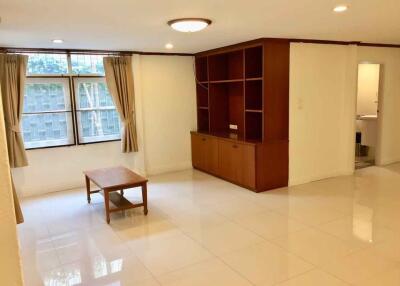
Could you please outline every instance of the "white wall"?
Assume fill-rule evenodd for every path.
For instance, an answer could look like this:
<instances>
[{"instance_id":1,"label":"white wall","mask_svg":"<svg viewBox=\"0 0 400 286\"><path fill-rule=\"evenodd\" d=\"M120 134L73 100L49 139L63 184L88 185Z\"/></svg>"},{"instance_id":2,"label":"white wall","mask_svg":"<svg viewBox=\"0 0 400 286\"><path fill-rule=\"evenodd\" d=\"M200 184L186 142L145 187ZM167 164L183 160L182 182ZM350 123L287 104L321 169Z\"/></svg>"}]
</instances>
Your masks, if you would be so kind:
<instances>
[{"instance_id":1,"label":"white wall","mask_svg":"<svg viewBox=\"0 0 400 286\"><path fill-rule=\"evenodd\" d=\"M111 142L86 145L35 150L28 151L29 166L13 170L17 190L22 197L84 186L83 171L89 169L119 165L123 165L143 174L152 174L167 171L178 170L191 167L190 144L190 130L194 129L196 124L195 109L195 85L193 73L193 58L177 56L145 56L133 55L133 64L135 91L135 99L139 152L127 154L121 153L120 142Z\"/></svg>"},{"instance_id":2,"label":"white wall","mask_svg":"<svg viewBox=\"0 0 400 286\"><path fill-rule=\"evenodd\" d=\"M291 44L290 81L290 121L289 134L290 138L289 151L289 183L293 185L339 175L352 173L354 169L354 144L357 85L357 67L359 63L366 62L380 64L379 116L378 121L378 139L376 149L376 164L382 165L400 161L400 86L400 48L363 47L331 45L303 44Z\"/></svg>"},{"instance_id":3,"label":"white wall","mask_svg":"<svg viewBox=\"0 0 400 286\"><path fill-rule=\"evenodd\" d=\"M142 56L140 62L141 89L143 96L143 106L145 154L145 160L146 170L148 174L156 174L169 171L191 168L191 155L190 130L196 130L196 108L195 83L193 67L193 58L177 56L173 57L165 56Z\"/></svg>"},{"instance_id":4,"label":"white wall","mask_svg":"<svg viewBox=\"0 0 400 286\"><path fill-rule=\"evenodd\" d=\"M341 45L325 45L296 43L291 45L290 58L290 111L289 134L289 185L299 184L328 177L352 173L354 168L354 136L356 87L357 79L357 48L353 46Z\"/></svg>"},{"instance_id":5,"label":"white wall","mask_svg":"<svg viewBox=\"0 0 400 286\"><path fill-rule=\"evenodd\" d=\"M400 80L400 49L396 48L358 47L358 62L367 62L381 64L380 95L379 102L378 135L376 164L382 165L400 161Z\"/></svg>"},{"instance_id":6,"label":"white wall","mask_svg":"<svg viewBox=\"0 0 400 286\"><path fill-rule=\"evenodd\" d=\"M0 99L0 234L0 273L1 285L16 286L22 285L22 276L21 267L17 237L15 213L14 210L10 177L10 170L8 160L7 148L6 144L3 111L2 105Z\"/></svg>"},{"instance_id":7,"label":"white wall","mask_svg":"<svg viewBox=\"0 0 400 286\"><path fill-rule=\"evenodd\" d=\"M369 64L363 63L358 65L358 77L357 100L357 115L377 115L378 105L379 77L380 73L380 64Z\"/></svg>"},{"instance_id":8,"label":"white wall","mask_svg":"<svg viewBox=\"0 0 400 286\"><path fill-rule=\"evenodd\" d=\"M48 192L64 190L73 188L83 186L84 182L83 171L89 169L107 167L115 165L123 165L135 169L135 154L125 154L121 153L120 142L103 143L77 146L32 150L27 151L29 166L21 168L13 169L13 173L16 186L18 193L22 196L26 196L46 193Z\"/></svg>"}]
</instances>

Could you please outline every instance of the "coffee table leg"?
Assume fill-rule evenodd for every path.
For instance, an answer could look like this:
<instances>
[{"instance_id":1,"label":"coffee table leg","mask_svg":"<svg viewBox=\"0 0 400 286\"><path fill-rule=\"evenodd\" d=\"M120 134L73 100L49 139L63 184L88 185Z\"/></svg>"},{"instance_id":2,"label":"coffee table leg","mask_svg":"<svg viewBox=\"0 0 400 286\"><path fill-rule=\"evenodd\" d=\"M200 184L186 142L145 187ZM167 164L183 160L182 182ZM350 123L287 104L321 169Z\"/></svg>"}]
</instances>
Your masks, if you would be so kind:
<instances>
[{"instance_id":1,"label":"coffee table leg","mask_svg":"<svg viewBox=\"0 0 400 286\"><path fill-rule=\"evenodd\" d=\"M142 195L144 207L144 213L146 216L148 212L147 203L147 183L144 183L142 186Z\"/></svg>"},{"instance_id":2,"label":"coffee table leg","mask_svg":"<svg viewBox=\"0 0 400 286\"><path fill-rule=\"evenodd\" d=\"M85 178L86 186L87 196L87 200L90 205L91 200L90 193L90 181L88 177L86 175Z\"/></svg>"},{"instance_id":3,"label":"coffee table leg","mask_svg":"<svg viewBox=\"0 0 400 286\"><path fill-rule=\"evenodd\" d=\"M103 190L104 192L105 207L106 215L106 219L108 225L110 223L110 219L109 204L109 192L107 190Z\"/></svg>"}]
</instances>

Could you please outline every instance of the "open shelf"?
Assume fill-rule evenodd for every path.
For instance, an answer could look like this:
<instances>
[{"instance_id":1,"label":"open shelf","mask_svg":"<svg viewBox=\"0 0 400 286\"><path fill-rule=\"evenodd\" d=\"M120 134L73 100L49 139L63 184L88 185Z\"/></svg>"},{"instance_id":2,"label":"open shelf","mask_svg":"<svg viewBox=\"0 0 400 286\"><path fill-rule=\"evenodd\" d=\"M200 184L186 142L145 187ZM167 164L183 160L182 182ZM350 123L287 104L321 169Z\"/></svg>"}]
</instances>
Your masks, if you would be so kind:
<instances>
[{"instance_id":1,"label":"open shelf","mask_svg":"<svg viewBox=\"0 0 400 286\"><path fill-rule=\"evenodd\" d=\"M210 132L231 133L237 133L239 137L244 135L244 111L243 88L243 82L229 82L231 83L217 84L210 84ZM237 130L230 130L228 125L237 125Z\"/></svg>"},{"instance_id":2,"label":"open shelf","mask_svg":"<svg viewBox=\"0 0 400 286\"><path fill-rule=\"evenodd\" d=\"M262 141L262 131L263 127L262 120L263 120L262 113L258 112L246 112L245 115L246 119L245 122L246 126L246 130L245 139L247 140Z\"/></svg>"},{"instance_id":3,"label":"open shelf","mask_svg":"<svg viewBox=\"0 0 400 286\"><path fill-rule=\"evenodd\" d=\"M263 51L263 47L261 46L256 46L258 47L253 47L245 49L245 77L248 78L258 78L262 77Z\"/></svg>"},{"instance_id":4,"label":"open shelf","mask_svg":"<svg viewBox=\"0 0 400 286\"><path fill-rule=\"evenodd\" d=\"M203 82L207 82L208 80L208 68L207 57L199 57L195 59L196 72L196 76L198 81Z\"/></svg>"},{"instance_id":5,"label":"open shelf","mask_svg":"<svg viewBox=\"0 0 400 286\"><path fill-rule=\"evenodd\" d=\"M198 84L196 85L197 97L197 105L199 106L208 107L208 84Z\"/></svg>"},{"instance_id":6,"label":"open shelf","mask_svg":"<svg viewBox=\"0 0 400 286\"><path fill-rule=\"evenodd\" d=\"M243 68L243 50L239 50L237 51L209 56L209 81L233 80L234 79L244 79Z\"/></svg>"},{"instance_id":7,"label":"open shelf","mask_svg":"<svg viewBox=\"0 0 400 286\"><path fill-rule=\"evenodd\" d=\"M262 99L263 101L262 86L262 81L246 81L245 86L245 106L246 110L262 110L263 108Z\"/></svg>"},{"instance_id":8,"label":"open shelf","mask_svg":"<svg viewBox=\"0 0 400 286\"><path fill-rule=\"evenodd\" d=\"M198 124L198 130L201 132L209 132L209 110L207 109L201 109L199 108L197 112Z\"/></svg>"}]
</instances>

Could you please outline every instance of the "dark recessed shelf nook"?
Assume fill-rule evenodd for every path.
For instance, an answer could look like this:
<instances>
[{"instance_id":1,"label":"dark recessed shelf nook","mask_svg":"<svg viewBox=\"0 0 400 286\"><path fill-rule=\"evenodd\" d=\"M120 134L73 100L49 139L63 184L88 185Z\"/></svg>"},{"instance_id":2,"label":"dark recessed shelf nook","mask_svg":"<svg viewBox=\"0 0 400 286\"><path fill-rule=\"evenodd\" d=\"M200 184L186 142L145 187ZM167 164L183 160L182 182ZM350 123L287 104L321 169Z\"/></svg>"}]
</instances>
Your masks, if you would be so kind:
<instances>
[{"instance_id":1,"label":"dark recessed shelf nook","mask_svg":"<svg viewBox=\"0 0 400 286\"><path fill-rule=\"evenodd\" d=\"M243 53L242 49L237 51L234 51L226 53L222 53L214 55L210 55L208 58L209 66L208 65L209 71L209 81L233 80L234 79L244 79L243 68Z\"/></svg>"},{"instance_id":2,"label":"dark recessed shelf nook","mask_svg":"<svg viewBox=\"0 0 400 286\"><path fill-rule=\"evenodd\" d=\"M204 106L208 107L208 84L198 84L196 85L197 97L197 105L200 106Z\"/></svg>"},{"instance_id":3,"label":"dark recessed shelf nook","mask_svg":"<svg viewBox=\"0 0 400 286\"><path fill-rule=\"evenodd\" d=\"M253 47L245 49L245 77L248 78L257 78L262 77L263 71L263 46L255 46L257 47Z\"/></svg>"},{"instance_id":4,"label":"dark recessed shelf nook","mask_svg":"<svg viewBox=\"0 0 400 286\"><path fill-rule=\"evenodd\" d=\"M261 110L263 109L263 87L262 89L263 82L261 81L249 81L245 83L245 105L246 109Z\"/></svg>"},{"instance_id":5,"label":"dark recessed shelf nook","mask_svg":"<svg viewBox=\"0 0 400 286\"><path fill-rule=\"evenodd\" d=\"M195 61L196 71L196 77L199 82L207 82L208 80L208 73L207 69L208 65L207 61L207 57L196 57Z\"/></svg>"}]
</instances>

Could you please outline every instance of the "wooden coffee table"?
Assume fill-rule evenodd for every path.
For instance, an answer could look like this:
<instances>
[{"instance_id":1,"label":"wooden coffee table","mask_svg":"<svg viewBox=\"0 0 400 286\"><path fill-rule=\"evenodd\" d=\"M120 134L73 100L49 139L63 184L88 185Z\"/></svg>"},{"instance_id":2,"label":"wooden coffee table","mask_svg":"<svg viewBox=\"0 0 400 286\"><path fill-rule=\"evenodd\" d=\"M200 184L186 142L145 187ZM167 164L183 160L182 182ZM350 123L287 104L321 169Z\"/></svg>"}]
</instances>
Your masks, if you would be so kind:
<instances>
[{"instance_id":1,"label":"wooden coffee table","mask_svg":"<svg viewBox=\"0 0 400 286\"><path fill-rule=\"evenodd\" d=\"M86 183L87 197L88 204L91 202L91 194L103 191L105 204L106 218L107 223L110 223L110 212L122 211L128 209L140 207L144 206L144 213L146 216L148 212L147 205L147 179L124 167L117 167L107 168L84 171ZM141 186L143 202L138 204L133 204L124 197L124 189L132 188ZM92 191L90 189L90 180L101 189ZM115 206L114 208L110 208L110 200Z\"/></svg>"}]
</instances>

